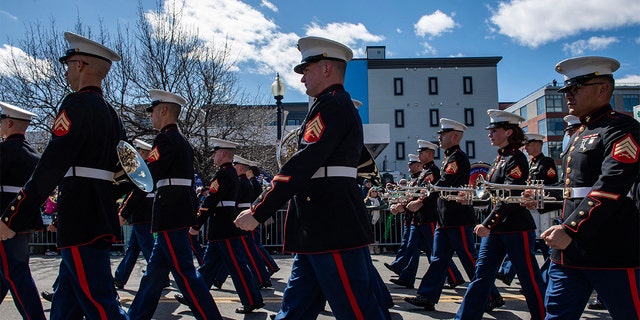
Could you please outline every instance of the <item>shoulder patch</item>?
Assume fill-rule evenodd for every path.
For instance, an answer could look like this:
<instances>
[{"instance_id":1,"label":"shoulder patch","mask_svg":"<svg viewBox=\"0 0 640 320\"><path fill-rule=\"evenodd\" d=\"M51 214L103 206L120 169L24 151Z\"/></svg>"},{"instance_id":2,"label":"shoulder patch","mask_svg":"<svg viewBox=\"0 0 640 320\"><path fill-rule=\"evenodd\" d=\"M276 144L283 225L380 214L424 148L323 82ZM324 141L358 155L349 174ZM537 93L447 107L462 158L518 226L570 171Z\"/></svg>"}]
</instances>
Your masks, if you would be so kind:
<instances>
[{"instance_id":1,"label":"shoulder patch","mask_svg":"<svg viewBox=\"0 0 640 320\"><path fill-rule=\"evenodd\" d=\"M160 159L160 154L157 146L151 150L151 151L148 156L148 162L154 162Z\"/></svg>"},{"instance_id":2,"label":"shoulder patch","mask_svg":"<svg viewBox=\"0 0 640 320\"><path fill-rule=\"evenodd\" d=\"M445 169L445 172L449 174L456 174L458 170L457 162L455 161L448 163Z\"/></svg>"},{"instance_id":3,"label":"shoulder patch","mask_svg":"<svg viewBox=\"0 0 640 320\"><path fill-rule=\"evenodd\" d=\"M429 182L433 182L434 178L434 175L431 173L430 173L424 177L424 181Z\"/></svg>"},{"instance_id":4,"label":"shoulder patch","mask_svg":"<svg viewBox=\"0 0 640 320\"><path fill-rule=\"evenodd\" d=\"M66 113L66 109L61 112L58 115L54 121L53 128L53 134L57 136L63 136L69 133L71 126L71 122Z\"/></svg>"},{"instance_id":5,"label":"shoulder patch","mask_svg":"<svg viewBox=\"0 0 640 320\"><path fill-rule=\"evenodd\" d=\"M518 179L521 178L523 173L519 166L518 166L514 168L509 172L509 175L510 177Z\"/></svg>"},{"instance_id":6,"label":"shoulder patch","mask_svg":"<svg viewBox=\"0 0 640 320\"><path fill-rule=\"evenodd\" d=\"M215 180L211 182L210 187L209 189L210 193L217 193L217 190L218 192L220 186L216 178Z\"/></svg>"},{"instance_id":7,"label":"shoulder patch","mask_svg":"<svg viewBox=\"0 0 640 320\"><path fill-rule=\"evenodd\" d=\"M629 164L637 162L639 157L638 149L638 145L631 135L632 134L627 134L625 137L616 142L613 146L612 156L616 161Z\"/></svg>"},{"instance_id":8,"label":"shoulder patch","mask_svg":"<svg viewBox=\"0 0 640 320\"><path fill-rule=\"evenodd\" d=\"M305 129L304 136L305 141L310 142L315 142L319 141L325 129L325 126L322 120L320 112L312 120L308 122Z\"/></svg>"}]
</instances>

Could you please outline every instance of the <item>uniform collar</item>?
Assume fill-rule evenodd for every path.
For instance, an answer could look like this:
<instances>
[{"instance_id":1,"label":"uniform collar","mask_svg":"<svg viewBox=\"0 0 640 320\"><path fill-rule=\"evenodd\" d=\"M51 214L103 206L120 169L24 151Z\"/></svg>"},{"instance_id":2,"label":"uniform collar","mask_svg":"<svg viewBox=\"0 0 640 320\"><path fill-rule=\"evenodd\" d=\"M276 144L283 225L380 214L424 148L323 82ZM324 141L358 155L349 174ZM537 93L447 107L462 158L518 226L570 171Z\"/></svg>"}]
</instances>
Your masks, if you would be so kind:
<instances>
[{"instance_id":1,"label":"uniform collar","mask_svg":"<svg viewBox=\"0 0 640 320\"><path fill-rule=\"evenodd\" d=\"M455 146L449 148L445 150L445 156L448 156L455 152L455 151L460 150L460 149L459 145L455 145Z\"/></svg>"},{"instance_id":2,"label":"uniform collar","mask_svg":"<svg viewBox=\"0 0 640 320\"><path fill-rule=\"evenodd\" d=\"M531 162L536 162L541 159L544 155L545 154L541 153L536 156L532 157Z\"/></svg>"},{"instance_id":3,"label":"uniform collar","mask_svg":"<svg viewBox=\"0 0 640 320\"><path fill-rule=\"evenodd\" d=\"M607 104L593 112L580 118L581 123L583 124L587 124L591 123L595 121L604 115L612 111L613 110L610 104Z\"/></svg>"},{"instance_id":4,"label":"uniform collar","mask_svg":"<svg viewBox=\"0 0 640 320\"><path fill-rule=\"evenodd\" d=\"M233 167L232 162L227 162L222 164L221 163L220 168L230 166L232 167L232 165Z\"/></svg>"},{"instance_id":5,"label":"uniform collar","mask_svg":"<svg viewBox=\"0 0 640 320\"><path fill-rule=\"evenodd\" d=\"M513 154L518 148L512 145L509 145L504 148L499 149L498 152L500 155L504 155Z\"/></svg>"},{"instance_id":6,"label":"uniform collar","mask_svg":"<svg viewBox=\"0 0 640 320\"><path fill-rule=\"evenodd\" d=\"M103 92L101 88L96 86L86 86L88 87L84 87L79 90L78 93L90 92L94 92L100 94L98 95L103 95Z\"/></svg>"},{"instance_id":7,"label":"uniform collar","mask_svg":"<svg viewBox=\"0 0 640 320\"><path fill-rule=\"evenodd\" d=\"M336 85L332 85L327 88L319 95L317 96L319 97L325 94L329 93L333 93L336 91L345 91L344 86L339 84L334 84Z\"/></svg>"},{"instance_id":8,"label":"uniform collar","mask_svg":"<svg viewBox=\"0 0 640 320\"><path fill-rule=\"evenodd\" d=\"M427 163L422 166L425 169L430 168L432 165L433 167L434 161L431 161Z\"/></svg>"},{"instance_id":9,"label":"uniform collar","mask_svg":"<svg viewBox=\"0 0 640 320\"><path fill-rule=\"evenodd\" d=\"M167 125L161 129L161 133L164 133L169 131L178 130L177 124L176 123L172 123Z\"/></svg>"}]
</instances>

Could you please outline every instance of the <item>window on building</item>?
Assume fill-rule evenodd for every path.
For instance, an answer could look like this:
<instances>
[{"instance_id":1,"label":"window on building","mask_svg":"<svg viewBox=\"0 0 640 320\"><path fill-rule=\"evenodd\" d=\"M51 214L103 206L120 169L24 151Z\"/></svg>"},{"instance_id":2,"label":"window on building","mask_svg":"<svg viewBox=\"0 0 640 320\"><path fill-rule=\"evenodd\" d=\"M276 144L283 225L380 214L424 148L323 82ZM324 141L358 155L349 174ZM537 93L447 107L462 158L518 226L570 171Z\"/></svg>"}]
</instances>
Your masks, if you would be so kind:
<instances>
[{"instance_id":1,"label":"window on building","mask_svg":"<svg viewBox=\"0 0 640 320\"><path fill-rule=\"evenodd\" d=\"M528 126L526 126L522 128L523 132L526 133L528 132Z\"/></svg>"},{"instance_id":2,"label":"window on building","mask_svg":"<svg viewBox=\"0 0 640 320\"><path fill-rule=\"evenodd\" d=\"M548 150L548 156L554 159L560 159L560 155L562 152L562 141L549 141L547 142Z\"/></svg>"},{"instance_id":3,"label":"window on building","mask_svg":"<svg viewBox=\"0 0 640 320\"><path fill-rule=\"evenodd\" d=\"M440 120L439 114L439 110L437 109L430 109L430 126L433 127L438 127L439 125L439 118Z\"/></svg>"},{"instance_id":4,"label":"window on building","mask_svg":"<svg viewBox=\"0 0 640 320\"><path fill-rule=\"evenodd\" d=\"M403 79L401 78L394 78L394 95L403 95Z\"/></svg>"},{"instance_id":5,"label":"window on building","mask_svg":"<svg viewBox=\"0 0 640 320\"><path fill-rule=\"evenodd\" d=\"M544 113L545 111L545 101L544 97L541 97L536 100L537 111L537 115L540 115Z\"/></svg>"},{"instance_id":6,"label":"window on building","mask_svg":"<svg viewBox=\"0 0 640 320\"><path fill-rule=\"evenodd\" d=\"M465 125L468 126L473 126L474 124L474 109L470 108L466 108L464 109Z\"/></svg>"},{"instance_id":7,"label":"window on building","mask_svg":"<svg viewBox=\"0 0 640 320\"><path fill-rule=\"evenodd\" d=\"M527 107L526 105L520 108L519 109L519 115L524 118L527 119Z\"/></svg>"},{"instance_id":8,"label":"window on building","mask_svg":"<svg viewBox=\"0 0 640 320\"><path fill-rule=\"evenodd\" d=\"M429 77L428 80L429 91L429 95L437 95L438 93L438 81L437 77Z\"/></svg>"},{"instance_id":9,"label":"window on building","mask_svg":"<svg viewBox=\"0 0 640 320\"><path fill-rule=\"evenodd\" d=\"M624 107L623 111L628 112L633 112L633 107L640 104L640 96L637 94L626 94L624 95L623 96L623 101Z\"/></svg>"},{"instance_id":10,"label":"window on building","mask_svg":"<svg viewBox=\"0 0 640 320\"><path fill-rule=\"evenodd\" d=\"M475 141L466 141L465 144L466 148L466 152L469 158L471 159L475 159Z\"/></svg>"},{"instance_id":11,"label":"window on building","mask_svg":"<svg viewBox=\"0 0 640 320\"><path fill-rule=\"evenodd\" d=\"M395 110L395 127L400 128L404 127L404 110Z\"/></svg>"},{"instance_id":12,"label":"window on building","mask_svg":"<svg viewBox=\"0 0 640 320\"><path fill-rule=\"evenodd\" d=\"M550 136L563 136L564 134L564 122L562 118L547 118L547 135Z\"/></svg>"},{"instance_id":13,"label":"window on building","mask_svg":"<svg viewBox=\"0 0 640 320\"><path fill-rule=\"evenodd\" d=\"M396 159L399 160L404 160L405 158L405 143L403 142L396 142Z\"/></svg>"},{"instance_id":14,"label":"window on building","mask_svg":"<svg viewBox=\"0 0 640 320\"><path fill-rule=\"evenodd\" d=\"M543 119L538 121L538 133L542 135L547 135L547 119Z\"/></svg>"},{"instance_id":15,"label":"window on building","mask_svg":"<svg viewBox=\"0 0 640 320\"><path fill-rule=\"evenodd\" d=\"M546 98L546 112L561 112L563 111L562 107L563 95L561 94L549 94L545 96Z\"/></svg>"},{"instance_id":16,"label":"window on building","mask_svg":"<svg viewBox=\"0 0 640 320\"><path fill-rule=\"evenodd\" d=\"M466 94L473 94L472 79L473 78L469 76L465 76L464 78L463 76L463 93Z\"/></svg>"}]
</instances>

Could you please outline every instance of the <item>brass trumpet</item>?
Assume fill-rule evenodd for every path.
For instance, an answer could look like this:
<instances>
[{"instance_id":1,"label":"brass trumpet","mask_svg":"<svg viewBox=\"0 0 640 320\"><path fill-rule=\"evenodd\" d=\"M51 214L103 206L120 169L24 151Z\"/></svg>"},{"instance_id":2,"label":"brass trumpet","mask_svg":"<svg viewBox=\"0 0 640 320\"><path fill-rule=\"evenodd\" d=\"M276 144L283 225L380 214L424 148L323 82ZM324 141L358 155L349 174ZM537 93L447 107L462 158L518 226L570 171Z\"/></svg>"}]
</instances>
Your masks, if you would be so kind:
<instances>
[{"instance_id":1,"label":"brass trumpet","mask_svg":"<svg viewBox=\"0 0 640 320\"><path fill-rule=\"evenodd\" d=\"M434 192L439 192L439 197L444 200L451 201L458 201L464 205L472 205L474 200L481 200L481 197L478 196L477 191L473 186L467 185L460 187L442 187L428 183L426 187L427 189L427 196Z\"/></svg>"},{"instance_id":2,"label":"brass trumpet","mask_svg":"<svg viewBox=\"0 0 640 320\"><path fill-rule=\"evenodd\" d=\"M536 209L543 209L545 203L562 203L563 200L544 192L551 191L559 191L563 192L567 189L560 187L549 187L544 185L542 180L534 180L530 181L525 185L499 184L486 181L482 176L479 176L476 182L478 197L485 198L489 198L494 202L517 203L521 203L524 201L536 201ZM530 196L512 196L511 192L517 190L522 191L529 190L531 194Z\"/></svg>"}]
</instances>

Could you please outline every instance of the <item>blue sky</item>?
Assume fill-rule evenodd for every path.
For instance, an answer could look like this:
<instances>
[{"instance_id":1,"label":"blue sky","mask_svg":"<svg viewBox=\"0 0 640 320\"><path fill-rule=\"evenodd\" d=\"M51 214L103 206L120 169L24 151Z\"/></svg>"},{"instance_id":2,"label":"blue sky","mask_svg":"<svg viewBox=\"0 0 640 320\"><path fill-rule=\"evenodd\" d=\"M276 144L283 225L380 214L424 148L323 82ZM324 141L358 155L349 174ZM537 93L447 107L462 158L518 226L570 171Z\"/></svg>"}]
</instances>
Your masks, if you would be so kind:
<instances>
[{"instance_id":1,"label":"blue sky","mask_svg":"<svg viewBox=\"0 0 640 320\"><path fill-rule=\"evenodd\" d=\"M291 69L301 58L295 47L298 38L309 35L323 36L345 43L353 49L356 58L364 58L365 46L386 46L387 58L472 57L481 56L503 56L498 66L498 93L501 102L516 101L556 78L560 83L563 78L553 70L557 62L574 56L599 55L614 57L622 63L615 75L619 82L640 84L640 0L517 0L501 1L453 0L448 1L410 0L385 1L377 0L310 1L290 0L186 0L184 22L197 27L203 39L218 44L228 41L237 67L240 87L253 95L271 97L270 88L276 72L280 73L287 86L284 102L307 101L299 76ZM39 22L48 27L52 18L60 30L72 30L78 15L85 24L93 25L96 31L99 19L113 31L118 23L135 27L138 1L132 0L88 1L72 0L0 0L0 59L11 49L9 45L24 37L27 24ZM155 9L156 2L145 0L141 2L146 11Z\"/></svg>"}]
</instances>

